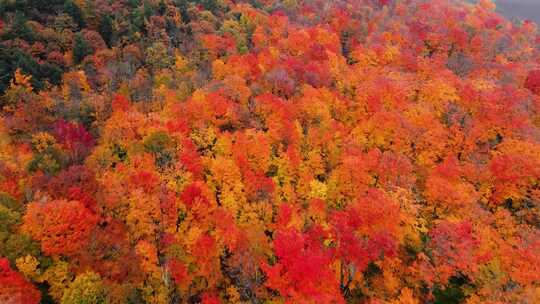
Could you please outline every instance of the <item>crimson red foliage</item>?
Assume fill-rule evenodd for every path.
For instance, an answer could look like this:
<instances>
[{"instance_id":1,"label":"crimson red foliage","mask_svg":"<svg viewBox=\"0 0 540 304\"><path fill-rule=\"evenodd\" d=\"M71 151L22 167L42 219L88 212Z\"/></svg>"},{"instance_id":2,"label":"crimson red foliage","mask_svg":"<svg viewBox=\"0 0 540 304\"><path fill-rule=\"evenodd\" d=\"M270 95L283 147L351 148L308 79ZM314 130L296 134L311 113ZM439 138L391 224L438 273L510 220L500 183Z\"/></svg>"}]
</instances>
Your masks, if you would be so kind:
<instances>
[{"instance_id":1,"label":"crimson red foliage","mask_svg":"<svg viewBox=\"0 0 540 304\"><path fill-rule=\"evenodd\" d=\"M540 70L533 70L528 73L525 83L525 88L529 89L532 92L537 95L540 95Z\"/></svg>"},{"instance_id":2,"label":"crimson red foliage","mask_svg":"<svg viewBox=\"0 0 540 304\"><path fill-rule=\"evenodd\" d=\"M40 303L41 297L41 293L19 273L11 269L7 258L0 258L0 302L8 304L12 303L15 304L35 304Z\"/></svg>"}]
</instances>

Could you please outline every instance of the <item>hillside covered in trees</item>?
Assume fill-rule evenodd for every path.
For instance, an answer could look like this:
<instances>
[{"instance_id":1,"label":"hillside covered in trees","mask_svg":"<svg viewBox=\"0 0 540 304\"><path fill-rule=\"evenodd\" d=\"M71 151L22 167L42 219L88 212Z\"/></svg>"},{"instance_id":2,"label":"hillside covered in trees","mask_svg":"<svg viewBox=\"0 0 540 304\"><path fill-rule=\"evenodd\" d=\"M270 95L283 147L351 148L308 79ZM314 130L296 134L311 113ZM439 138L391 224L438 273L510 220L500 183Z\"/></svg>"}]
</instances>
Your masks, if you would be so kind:
<instances>
[{"instance_id":1,"label":"hillside covered in trees","mask_svg":"<svg viewBox=\"0 0 540 304\"><path fill-rule=\"evenodd\" d=\"M502 18L491 0L337 0L0 0L0 304L194 303L371 303L405 304L428 303L540 303L540 37L536 23Z\"/></svg>"}]
</instances>

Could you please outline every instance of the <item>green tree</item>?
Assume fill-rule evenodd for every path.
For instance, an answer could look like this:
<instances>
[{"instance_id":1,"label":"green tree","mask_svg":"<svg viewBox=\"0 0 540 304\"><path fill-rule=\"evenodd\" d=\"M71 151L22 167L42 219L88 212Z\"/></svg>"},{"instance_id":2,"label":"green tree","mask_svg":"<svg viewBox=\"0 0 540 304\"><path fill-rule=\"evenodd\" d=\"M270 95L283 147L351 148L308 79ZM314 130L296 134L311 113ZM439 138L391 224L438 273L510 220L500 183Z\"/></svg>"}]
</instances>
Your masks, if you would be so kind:
<instances>
[{"instance_id":1,"label":"green tree","mask_svg":"<svg viewBox=\"0 0 540 304\"><path fill-rule=\"evenodd\" d=\"M112 47L113 30L112 19L109 14L105 14L101 16L100 22L98 27L98 31L108 47Z\"/></svg>"},{"instance_id":2,"label":"green tree","mask_svg":"<svg viewBox=\"0 0 540 304\"><path fill-rule=\"evenodd\" d=\"M35 89L39 89L43 88L43 84L42 79L38 76L40 65L27 53L17 48L0 48L0 94L3 94L8 87L14 73L17 68L20 68L25 75L32 75L31 83ZM48 77L49 75L44 76Z\"/></svg>"},{"instance_id":3,"label":"green tree","mask_svg":"<svg viewBox=\"0 0 540 304\"><path fill-rule=\"evenodd\" d=\"M13 20L11 28L6 38L11 39L19 38L25 40L29 42L33 42L34 38L34 34L27 24L27 19L24 13L20 11L17 11Z\"/></svg>"},{"instance_id":4,"label":"green tree","mask_svg":"<svg viewBox=\"0 0 540 304\"><path fill-rule=\"evenodd\" d=\"M77 33L75 37L73 49L73 59L76 64L80 63L86 56L91 54L92 53L90 44L86 41L81 33Z\"/></svg>"},{"instance_id":5,"label":"green tree","mask_svg":"<svg viewBox=\"0 0 540 304\"><path fill-rule=\"evenodd\" d=\"M93 272L87 272L76 277L75 279L64 292L61 301L62 304L96 304L107 303L107 290L100 276Z\"/></svg>"},{"instance_id":6,"label":"green tree","mask_svg":"<svg viewBox=\"0 0 540 304\"><path fill-rule=\"evenodd\" d=\"M20 205L6 193L0 192L0 256L3 256L7 258L13 263L17 257L28 255L38 256L39 252L39 245L32 241L28 235L18 234L17 232L17 228L21 223Z\"/></svg>"},{"instance_id":7,"label":"green tree","mask_svg":"<svg viewBox=\"0 0 540 304\"><path fill-rule=\"evenodd\" d=\"M76 23L78 24L79 28L83 28L86 24L83 16L82 10L73 1L69 0L67 0L64 4L64 12L71 16L75 22Z\"/></svg>"},{"instance_id":8,"label":"green tree","mask_svg":"<svg viewBox=\"0 0 540 304\"><path fill-rule=\"evenodd\" d=\"M210 11L215 12L220 8L220 6L217 0L200 0L202 1L198 1L205 9Z\"/></svg>"}]
</instances>

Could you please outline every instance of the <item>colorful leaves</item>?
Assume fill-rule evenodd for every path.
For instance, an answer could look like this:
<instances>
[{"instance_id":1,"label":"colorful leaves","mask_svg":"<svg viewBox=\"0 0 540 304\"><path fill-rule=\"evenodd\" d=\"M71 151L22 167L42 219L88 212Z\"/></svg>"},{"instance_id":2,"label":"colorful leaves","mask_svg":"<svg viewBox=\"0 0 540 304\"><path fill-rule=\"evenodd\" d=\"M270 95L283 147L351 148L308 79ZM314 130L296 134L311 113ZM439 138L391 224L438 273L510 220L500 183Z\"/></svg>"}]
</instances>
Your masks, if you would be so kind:
<instances>
[{"instance_id":1,"label":"colorful leaves","mask_svg":"<svg viewBox=\"0 0 540 304\"><path fill-rule=\"evenodd\" d=\"M201 303L204 304L220 304L221 302L218 296L214 294L208 293L204 293L202 297L202 299Z\"/></svg>"},{"instance_id":2,"label":"colorful leaves","mask_svg":"<svg viewBox=\"0 0 540 304\"><path fill-rule=\"evenodd\" d=\"M49 255L71 255L76 253L85 247L88 241L88 237L97 223L97 216L85 207L81 202L77 201L56 200L48 202L33 202L28 205L27 211L23 218L23 230L31 235L33 239L40 241L43 252Z\"/></svg>"},{"instance_id":3,"label":"colorful leaves","mask_svg":"<svg viewBox=\"0 0 540 304\"><path fill-rule=\"evenodd\" d=\"M161 212L159 198L154 195L146 193L140 188L131 191L127 199L128 201L128 210L125 218L131 240L136 241L142 239L154 240L158 232L159 225L161 218Z\"/></svg>"},{"instance_id":4,"label":"colorful leaves","mask_svg":"<svg viewBox=\"0 0 540 304\"><path fill-rule=\"evenodd\" d=\"M184 285L187 283L188 277L188 270L186 266L180 261L174 259L168 262L168 264L169 270L173 279L174 279L175 283L179 285Z\"/></svg>"},{"instance_id":5,"label":"colorful leaves","mask_svg":"<svg viewBox=\"0 0 540 304\"><path fill-rule=\"evenodd\" d=\"M8 77L1 80L3 112L0 127L0 235L0 253L57 302L240 303L412 303L450 302L491 303L538 302L540 197L540 99L539 40L533 22L507 22L488 0L471 5L456 1L322 0L240 1L97 1L94 6L69 4L69 17L55 4L41 10L38 0L16 10L6 5L0 57ZM9 273L10 281L0 285L0 301L26 302L3 297L7 287L33 290L29 282L0 263L0 271ZM66 49L76 37L76 50Z\"/></svg>"},{"instance_id":6,"label":"colorful leaves","mask_svg":"<svg viewBox=\"0 0 540 304\"><path fill-rule=\"evenodd\" d=\"M498 151L491 160L489 168L495 179L493 195L490 199L495 203L501 204L507 199L519 201L526 198L527 192L532 190L540 177L540 173L538 170L538 164L540 164L540 149L538 145L529 142L517 141L512 140L502 144L498 147Z\"/></svg>"},{"instance_id":7,"label":"colorful leaves","mask_svg":"<svg viewBox=\"0 0 540 304\"><path fill-rule=\"evenodd\" d=\"M303 234L293 230L282 230L277 232L274 242L274 250L278 259L276 264L271 266L265 263L261 266L268 277L266 286L272 289L277 290L287 303L308 302L345 303L339 291L339 284L336 274L330 269L331 259L331 251L325 248L321 242L317 237L317 230L310 233Z\"/></svg>"},{"instance_id":8,"label":"colorful leaves","mask_svg":"<svg viewBox=\"0 0 540 304\"><path fill-rule=\"evenodd\" d=\"M39 291L19 273L11 269L9 262L6 258L0 258L0 302L5 303L22 303L35 304L39 303L41 299L41 295Z\"/></svg>"},{"instance_id":9,"label":"colorful leaves","mask_svg":"<svg viewBox=\"0 0 540 304\"><path fill-rule=\"evenodd\" d=\"M82 125L76 123L64 121L63 119L58 121L54 124L54 134L57 141L61 144L63 148L71 152L75 158L84 158L90 151L94 144L94 140L92 136Z\"/></svg>"},{"instance_id":10,"label":"colorful leaves","mask_svg":"<svg viewBox=\"0 0 540 304\"><path fill-rule=\"evenodd\" d=\"M471 223L465 222L459 222L455 223L446 221L438 224L430 233L430 246L433 251L433 260L440 280L444 285L451 276L455 275L459 272L468 275L472 275L476 270L477 265L475 252L479 242L474 233Z\"/></svg>"},{"instance_id":11,"label":"colorful leaves","mask_svg":"<svg viewBox=\"0 0 540 304\"><path fill-rule=\"evenodd\" d=\"M116 95L112 101L111 108L112 106L113 111L125 111L129 109L129 102L127 98L124 96L119 94L117 95Z\"/></svg>"},{"instance_id":12,"label":"colorful leaves","mask_svg":"<svg viewBox=\"0 0 540 304\"><path fill-rule=\"evenodd\" d=\"M425 192L426 198L434 203L447 208L462 207L466 207L471 205L478 199L478 195L475 190L474 186L467 182L462 180L463 173L463 169L459 167L458 161L454 158L448 158L434 169L427 179Z\"/></svg>"},{"instance_id":13,"label":"colorful leaves","mask_svg":"<svg viewBox=\"0 0 540 304\"><path fill-rule=\"evenodd\" d=\"M332 216L332 226L336 244L337 256L344 262L349 263L353 263L359 272L365 270L370 262L388 257L392 257L396 255L397 240L399 236L399 206L380 191L375 189L370 189L365 196L359 197L356 202L350 205L343 211L335 212Z\"/></svg>"},{"instance_id":14,"label":"colorful leaves","mask_svg":"<svg viewBox=\"0 0 540 304\"><path fill-rule=\"evenodd\" d=\"M537 95L540 95L540 70L533 70L528 73L525 83L525 88L529 89L531 92Z\"/></svg>"},{"instance_id":15,"label":"colorful leaves","mask_svg":"<svg viewBox=\"0 0 540 304\"><path fill-rule=\"evenodd\" d=\"M87 272L76 277L75 279L64 292L62 299L62 303L70 304L81 303L107 303L107 293L106 288L104 284L98 274L91 272Z\"/></svg>"},{"instance_id":16,"label":"colorful leaves","mask_svg":"<svg viewBox=\"0 0 540 304\"><path fill-rule=\"evenodd\" d=\"M209 202L202 190L200 185L194 183L186 186L181 195L182 202L189 208L208 208Z\"/></svg>"}]
</instances>

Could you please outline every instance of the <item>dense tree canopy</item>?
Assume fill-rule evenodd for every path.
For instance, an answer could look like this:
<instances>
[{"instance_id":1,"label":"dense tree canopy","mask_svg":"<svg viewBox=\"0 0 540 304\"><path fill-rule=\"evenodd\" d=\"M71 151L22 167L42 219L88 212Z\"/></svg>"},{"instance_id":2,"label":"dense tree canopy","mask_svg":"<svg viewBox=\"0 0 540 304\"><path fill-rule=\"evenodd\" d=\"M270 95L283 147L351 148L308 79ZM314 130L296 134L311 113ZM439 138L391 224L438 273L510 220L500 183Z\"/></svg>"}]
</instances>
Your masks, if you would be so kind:
<instances>
[{"instance_id":1,"label":"dense tree canopy","mask_svg":"<svg viewBox=\"0 0 540 304\"><path fill-rule=\"evenodd\" d=\"M497 13L493 1L431 0L259 0L243 1L221 0L68 0L0 0L0 303L402 303L540 303L540 33L531 21L509 21Z\"/></svg>"}]
</instances>

